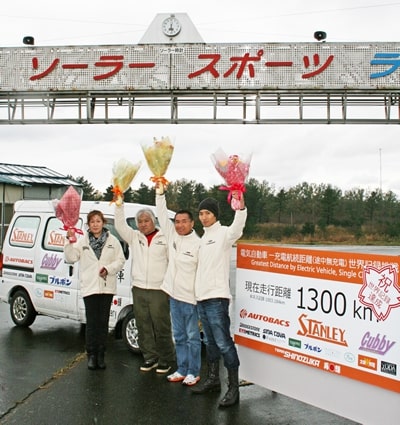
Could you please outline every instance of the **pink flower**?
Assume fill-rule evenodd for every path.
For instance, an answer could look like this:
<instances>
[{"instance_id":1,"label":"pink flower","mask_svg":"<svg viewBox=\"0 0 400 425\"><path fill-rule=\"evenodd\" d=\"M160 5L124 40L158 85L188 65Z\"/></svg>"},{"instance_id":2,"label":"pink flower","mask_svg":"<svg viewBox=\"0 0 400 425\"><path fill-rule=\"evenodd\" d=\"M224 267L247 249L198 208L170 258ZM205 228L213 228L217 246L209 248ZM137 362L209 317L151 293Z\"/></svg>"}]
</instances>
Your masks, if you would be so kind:
<instances>
[{"instance_id":1,"label":"pink flower","mask_svg":"<svg viewBox=\"0 0 400 425\"><path fill-rule=\"evenodd\" d=\"M226 186L221 186L220 189L229 191L228 196L228 202L231 203L233 209L238 209L239 202L241 195L246 190L245 183L248 177L250 168L251 155L245 156L240 156L236 154L227 156L222 149L218 149L215 153L211 155L211 158L215 168L220 175L224 179ZM239 192L239 200L231 198L234 191Z\"/></svg>"}]
</instances>

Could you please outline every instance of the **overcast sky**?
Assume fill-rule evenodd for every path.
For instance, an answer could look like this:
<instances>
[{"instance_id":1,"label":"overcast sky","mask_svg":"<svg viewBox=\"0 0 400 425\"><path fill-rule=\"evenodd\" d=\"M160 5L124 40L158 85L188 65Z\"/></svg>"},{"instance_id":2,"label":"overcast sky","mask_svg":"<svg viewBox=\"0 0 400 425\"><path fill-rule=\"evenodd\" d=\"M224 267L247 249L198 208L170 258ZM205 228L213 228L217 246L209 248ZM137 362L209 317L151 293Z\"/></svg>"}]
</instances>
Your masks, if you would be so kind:
<instances>
[{"instance_id":1,"label":"overcast sky","mask_svg":"<svg viewBox=\"0 0 400 425\"><path fill-rule=\"evenodd\" d=\"M302 182L331 184L345 191L354 188L393 190L400 199L400 178L398 161L400 152L400 127L395 125L177 125L114 125L3 125L0 129L0 162L42 166L76 177L83 176L98 190L103 191L110 185L113 162L124 157L134 162L143 161L142 167L133 184L134 189L141 183L150 184L148 172L140 146L140 141L151 141L154 136L169 136L174 139L175 151L167 176L169 180L185 178L210 186L222 182L212 165L210 156L219 146L228 153L253 153L250 175L260 181L264 180L277 189L292 187ZM3 2L0 13L1 46L22 46L22 38L27 35L35 37L35 44L47 46L137 44L157 13L187 13L206 43L279 42L314 42L313 34L317 30L324 30L331 42L355 42L400 41L400 29L397 18L400 14L400 2L386 2L382 0L338 0L334 2L288 0L279 2L271 2L263 0L231 1L223 0L130 2L119 0L99 2L70 0L66 3L47 0Z\"/></svg>"}]
</instances>

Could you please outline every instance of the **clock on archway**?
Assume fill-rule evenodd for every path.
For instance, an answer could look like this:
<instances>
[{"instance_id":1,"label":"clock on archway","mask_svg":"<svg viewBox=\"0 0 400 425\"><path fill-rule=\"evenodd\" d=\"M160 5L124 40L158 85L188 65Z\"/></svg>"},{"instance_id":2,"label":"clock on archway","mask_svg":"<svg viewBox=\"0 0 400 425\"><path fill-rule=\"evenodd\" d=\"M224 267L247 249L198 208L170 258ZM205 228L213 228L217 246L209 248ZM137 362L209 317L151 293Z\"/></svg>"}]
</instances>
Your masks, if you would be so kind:
<instances>
[{"instance_id":1,"label":"clock on archway","mask_svg":"<svg viewBox=\"0 0 400 425\"><path fill-rule=\"evenodd\" d=\"M172 15L168 17L162 22L162 30L165 35L169 37L174 37L180 33L182 27L180 21L173 15Z\"/></svg>"}]
</instances>

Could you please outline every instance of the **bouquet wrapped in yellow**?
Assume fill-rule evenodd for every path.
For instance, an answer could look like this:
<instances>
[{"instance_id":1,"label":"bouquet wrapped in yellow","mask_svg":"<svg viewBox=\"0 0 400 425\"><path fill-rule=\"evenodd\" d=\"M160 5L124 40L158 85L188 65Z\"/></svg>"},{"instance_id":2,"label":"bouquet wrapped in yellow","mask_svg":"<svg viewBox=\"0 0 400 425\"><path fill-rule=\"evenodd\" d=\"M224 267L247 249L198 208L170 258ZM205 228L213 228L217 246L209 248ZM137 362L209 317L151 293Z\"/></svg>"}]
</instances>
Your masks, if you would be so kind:
<instances>
[{"instance_id":1,"label":"bouquet wrapped in yellow","mask_svg":"<svg viewBox=\"0 0 400 425\"><path fill-rule=\"evenodd\" d=\"M174 147L169 138L170 137L161 137L161 140L153 137L153 143L146 146L142 145L143 152L147 162L149 168L153 175L150 180L157 184L159 186L167 186L169 181L164 177L169 165L174 151Z\"/></svg>"},{"instance_id":2,"label":"bouquet wrapped in yellow","mask_svg":"<svg viewBox=\"0 0 400 425\"><path fill-rule=\"evenodd\" d=\"M117 205L121 205L123 200L123 193L127 191L141 166L140 162L134 164L129 161L125 159L121 159L114 163L112 170L113 175L112 180L112 184L113 186L112 191L114 195L111 202L115 202Z\"/></svg>"}]
</instances>

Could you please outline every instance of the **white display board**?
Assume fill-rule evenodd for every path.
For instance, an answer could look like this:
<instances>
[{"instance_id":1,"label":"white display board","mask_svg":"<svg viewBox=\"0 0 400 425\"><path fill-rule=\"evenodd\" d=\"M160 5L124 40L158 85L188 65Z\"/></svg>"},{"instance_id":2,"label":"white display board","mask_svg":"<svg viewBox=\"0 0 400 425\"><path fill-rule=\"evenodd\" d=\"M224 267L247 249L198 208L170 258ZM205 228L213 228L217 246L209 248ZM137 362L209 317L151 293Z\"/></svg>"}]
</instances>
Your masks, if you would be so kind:
<instances>
[{"instance_id":1,"label":"white display board","mask_svg":"<svg viewBox=\"0 0 400 425\"><path fill-rule=\"evenodd\" d=\"M235 305L235 341L238 345L241 362L241 377L262 386L364 424L399 424L400 410L399 395L400 383L398 368L400 349L398 328L400 321L400 289L397 278L400 267L400 257L394 256L263 245L239 244L237 250L237 265Z\"/></svg>"},{"instance_id":2,"label":"white display board","mask_svg":"<svg viewBox=\"0 0 400 425\"><path fill-rule=\"evenodd\" d=\"M37 46L0 48L0 91L56 91L117 90L130 92L176 90L264 90L268 91L285 90L317 90L340 89L353 90L398 89L400 85L398 65L400 44L396 43L274 43L216 44L194 43L93 46Z\"/></svg>"}]
</instances>

